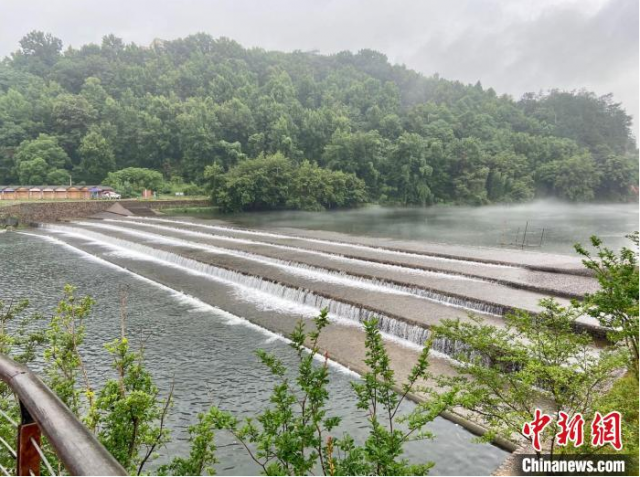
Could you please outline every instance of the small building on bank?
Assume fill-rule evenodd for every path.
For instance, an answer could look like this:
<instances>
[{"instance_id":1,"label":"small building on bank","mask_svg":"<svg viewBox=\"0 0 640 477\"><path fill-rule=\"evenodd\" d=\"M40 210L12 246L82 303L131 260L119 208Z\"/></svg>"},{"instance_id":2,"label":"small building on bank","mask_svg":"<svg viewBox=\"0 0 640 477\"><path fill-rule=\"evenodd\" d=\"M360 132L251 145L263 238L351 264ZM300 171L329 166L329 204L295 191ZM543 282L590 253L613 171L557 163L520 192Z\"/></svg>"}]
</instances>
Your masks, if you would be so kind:
<instances>
[{"instance_id":1,"label":"small building on bank","mask_svg":"<svg viewBox=\"0 0 640 477\"><path fill-rule=\"evenodd\" d=\"M30 197L29 191L30 187L20 187L16 189L16 200L28 200Z\"/></svg>"},{"instance_id":2,"label":"small building on bank","mask_svg":"<svg viewBox=\"0 0 640 477\"><path fill-rule=\"evenodd\" d=\"M53 187L49 186L45 186L42 191L42 198L46 200L53 200L55 197L55 190Z\"/></svg>"},{"instance_id":3,"label":"small building on bank","mask_svg":"<svg viewBox=\"0 0 640 477\"><path fill-rule=\"evenodd\" d=\"M61 200L67 199L67 188L65 187L59 187L54 189L54 199Z\"/></svg>"},{"instance_id":4,"label":"small building on bank","mask_svg":"<svg viewBox=\"0 0 640 477\"><path fill-rule=\"evenodd\" d=\"M21 186L0 185L0 200L79 200L102 199L105 192L113 191L112 187L99 185L73 186L32 185Z\"/></svg>"},{"instance_id":5,"label":"small building on bank","mask_svg":"<svg viewBox=\"0 0 640 477\"><path fill-rule=\"evenodd\" d=\"M10 187L0 188L0 200L15 200L15 189L9 186Z\"/></svg>"},{"instance_id":6,"label":"small building on bank","mask_svg":"<svg viewBox=\"0 0 640 477\"><path fill-rule=\"evenodd\" d=\"M29 189L29 198L32 199L41 199L43 198L42 189L39 187L33 187Z\"/></svg>"}]
</instances>

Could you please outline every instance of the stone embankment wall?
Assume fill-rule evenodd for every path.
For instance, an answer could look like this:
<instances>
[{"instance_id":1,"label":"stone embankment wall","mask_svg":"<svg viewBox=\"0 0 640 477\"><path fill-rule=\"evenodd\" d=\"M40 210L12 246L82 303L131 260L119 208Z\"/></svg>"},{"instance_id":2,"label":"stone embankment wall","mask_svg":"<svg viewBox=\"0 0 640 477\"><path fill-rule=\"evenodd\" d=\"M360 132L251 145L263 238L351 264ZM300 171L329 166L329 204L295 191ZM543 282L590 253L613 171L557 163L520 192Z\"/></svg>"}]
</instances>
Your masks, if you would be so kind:
<instances>
[{"instance_id":1,"label":"stone embankment wall","mask_svg":"<svg viewBox=\"0 0 640 477\"><path fill-rule=\"evenodd\" d=\"M63 219L74 219L85 218L106 210L117 202L125 208L136 209L152 209L156 210L174 207L202 207L212 205L208 200L151 200L147 201L127 200L112 201L102 200L87 200L83 201L47 202L26 202L0 208L0 222L12 218L17 219L19 223L27 225L32 223L47 222L53 222Z\"/></svg>"}]
</instances>

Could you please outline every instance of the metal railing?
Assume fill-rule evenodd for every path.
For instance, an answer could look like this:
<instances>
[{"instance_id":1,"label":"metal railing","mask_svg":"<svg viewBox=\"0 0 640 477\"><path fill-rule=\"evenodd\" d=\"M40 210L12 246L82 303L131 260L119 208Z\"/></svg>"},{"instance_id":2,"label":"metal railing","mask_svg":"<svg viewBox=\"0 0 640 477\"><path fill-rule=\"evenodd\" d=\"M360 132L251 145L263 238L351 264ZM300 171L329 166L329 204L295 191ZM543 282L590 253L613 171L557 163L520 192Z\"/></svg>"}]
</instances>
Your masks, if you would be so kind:
<instances>
[{"instance_id":1,"label":"metal railing","mask_svg":"<svg viewBox=\"0 0 640 477\"><path fill-rule=\"evenodd\" d=\"M41 435L44 435L67 472L73 475L127 475L125 470L53 392L31 371L26 367L0 354L0 379L9 386L19 401L22 421L18 423L5 413L0 410L0 419L7 419L16 429L16 445L15 449L0 436L0 447L4 447L16 460L15 475L39 475L42 464L50 475L57 475L49 463L41 447ZM11 470L0 465L0 471L5 475L12 475Z\"/></svg>"}]
</instances>

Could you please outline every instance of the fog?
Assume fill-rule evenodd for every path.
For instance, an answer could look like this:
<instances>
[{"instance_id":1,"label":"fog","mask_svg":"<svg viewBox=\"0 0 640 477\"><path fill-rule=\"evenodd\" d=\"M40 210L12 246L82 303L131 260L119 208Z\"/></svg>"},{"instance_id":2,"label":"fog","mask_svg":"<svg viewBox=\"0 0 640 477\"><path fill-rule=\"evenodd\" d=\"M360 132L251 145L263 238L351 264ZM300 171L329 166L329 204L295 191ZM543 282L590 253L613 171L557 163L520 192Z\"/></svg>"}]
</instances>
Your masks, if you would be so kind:
<instances>
[{"instance_id":1,"label":"fog","mask_svg":"<svg viewBox=\"0 0 640 477\"><path fill-rule=\"evenodd\" d=\"M276 0L265 2L254 0L188 0L171 2L152 0L28 0L3 0L0 4L0 57L18 49L18 40L28 31L36 29L50 32L76 47L89 42L99 42L104 34L113 33L127 41L148 44L155 38L171 39L202 31L217 37L227 36L245 45L281 50L317 50L323 53L370 48L384 52L392 62L401 63L428 75L438 72L443 77L474 83L479 80L487 87L518 97L525 92L556 88L569 90L587 88L600 95L612 92L635 119L638 115L638 0L453 0L439 1L395 0ZM638 137L637 120L632 128Z\"/></svg>"},{"instance_id":2,"label":"fog","mask_svg":"<svg viewBox=\"0 0 640 477\"><path fill-rule=\"evenodd\" d=\"M525 249L574 255L573 245L578 242L588 245L590 236L596 235L603 239L606 245L615 249L631 244L626 235L638 230L638 204L576 204L550 200L539 200L525 204L493 205L480 207L436 206L424 208L404 208L374 206L343 211L321 212L273 212L249 213L220 217L246 226L293 227L328 230L359 235L365 235L456 244L477 245L494 247L502 244L511 248L513 243L522 244L523 240L529 245ZM526 238L524 232L526 226L527 230Z\"/></svg>"}]
</instances>

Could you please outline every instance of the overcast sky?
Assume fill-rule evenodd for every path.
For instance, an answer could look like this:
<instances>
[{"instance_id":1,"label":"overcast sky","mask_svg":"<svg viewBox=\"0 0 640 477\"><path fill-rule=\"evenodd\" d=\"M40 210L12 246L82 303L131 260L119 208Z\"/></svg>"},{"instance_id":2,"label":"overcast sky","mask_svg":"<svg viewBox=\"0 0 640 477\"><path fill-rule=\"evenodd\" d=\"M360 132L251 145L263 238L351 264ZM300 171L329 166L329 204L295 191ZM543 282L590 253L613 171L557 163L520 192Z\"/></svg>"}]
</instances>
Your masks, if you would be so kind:
<instances>
[{"instance_id":1,"label":"overcast sky","mask_svg":"<svg viewBox=\"0 0 640 477\"><path fill-rule=\"evenodd\" d=\"M265 0L0 0L0 57L18 49L18 41L26 33L35 29L51 32L67 45L77 46L90 42L99 42L104 34L113 33L126 41L148 44L155 38L171 39L201 31L234 39L245 45L281 50L318 50L323 53L370 48L384 52L392 62L401 63L428 75L438 72L442 77L474 83L478 80L485 86L518 98L525 92L552 88L569 89L586 88L600 94L612 92L634 118L638 118L638 0ZM637 138L638 126L635 120L634 131Z\"/></svg>"}]
</instances>

